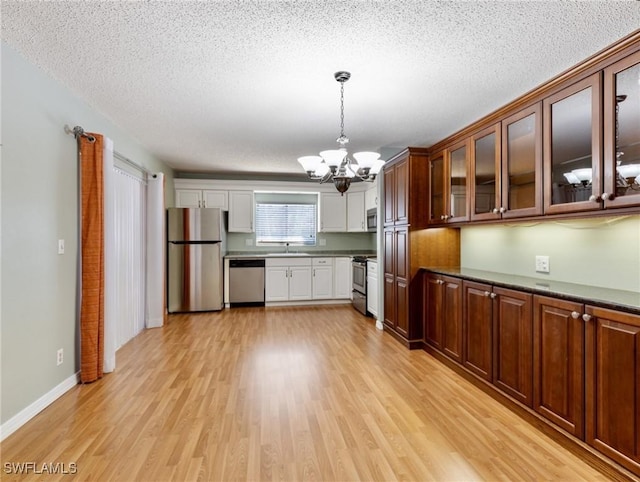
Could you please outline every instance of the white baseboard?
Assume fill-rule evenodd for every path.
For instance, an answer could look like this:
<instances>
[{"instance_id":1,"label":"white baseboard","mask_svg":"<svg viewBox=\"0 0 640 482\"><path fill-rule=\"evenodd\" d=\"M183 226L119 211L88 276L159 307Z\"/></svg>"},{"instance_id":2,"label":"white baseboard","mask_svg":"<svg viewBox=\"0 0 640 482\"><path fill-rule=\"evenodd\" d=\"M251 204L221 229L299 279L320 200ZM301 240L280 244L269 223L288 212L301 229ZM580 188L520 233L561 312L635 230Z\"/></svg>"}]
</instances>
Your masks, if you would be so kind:
<instances>
[{"instance_id":1,"label":"white baseboard","mask_svg":"<svg viewBox=\"0 0 640 482\"><path fill-rule=\"evenodd\" d=\"M151 318L147 319L146 324L146 328L155 328L162 327L164 322L164 318L162 317L159 317L155 318Z\"/></svg>"},{"instance_id":2,"label":"white baseboard","mask_svg":"<svg viewBox=\"0 0 640 482\"><path fill-rule=\"evenodd\" d=\"M43 410L68 391L79 383L79 372L68 378L55 387L0 426L0 441L2 441L21 427Z\"/></svg>"},{"instance_id":3,"label":"white baseboard","mask_svg":"<svg viewBox=\"0 0 640 482\"><path fill-rule=\"evenodd\" d=\"M326 305L351 304L352 303L350 299L329 299L325 300L315 300L295 301L269 302L265 302L265 307L291 306L303 306Z\"/></svg>"}]
</instances>

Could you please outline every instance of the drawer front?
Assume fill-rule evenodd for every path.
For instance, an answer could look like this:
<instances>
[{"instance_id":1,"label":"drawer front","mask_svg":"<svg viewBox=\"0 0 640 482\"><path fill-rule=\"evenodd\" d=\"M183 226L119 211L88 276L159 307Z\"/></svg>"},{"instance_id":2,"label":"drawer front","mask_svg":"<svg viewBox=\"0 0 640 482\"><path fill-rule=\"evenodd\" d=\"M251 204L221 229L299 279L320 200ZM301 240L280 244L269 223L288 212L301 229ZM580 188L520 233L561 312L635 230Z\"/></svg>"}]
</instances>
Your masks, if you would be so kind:
<instances>
[{"instance_id":1,"label":"drawer front","mask_svg":"<svg viewBox=\"0 0 640 482\"><path fill-rule=\"evenodd\" d=\"M311 258L304 258L286 257L281 258L265 258L265 267L276 266L311 266Z\"/></svg>"},{"instance_id":2,"label":"drawer front","mask_svg":"<svg viewBox=\"0 0 640 482\"><path fill-rule=\"evenodd\" d=\"M378 263L376 262L368 261L367 264L367 274L370 275L377 276L378 270Z\"/></svg>"},{"instance_id":3,"label":"drawer front","mask_svg":"<svg viewBox=\"0 0 640 482\"><path fill-rule=\"evenodd\" d=\"M333 264L333 258L329 257L323 257L321 258L313 258L312 261L312 265L315 266L332 266Z\"/></svg>"}]
</instances>

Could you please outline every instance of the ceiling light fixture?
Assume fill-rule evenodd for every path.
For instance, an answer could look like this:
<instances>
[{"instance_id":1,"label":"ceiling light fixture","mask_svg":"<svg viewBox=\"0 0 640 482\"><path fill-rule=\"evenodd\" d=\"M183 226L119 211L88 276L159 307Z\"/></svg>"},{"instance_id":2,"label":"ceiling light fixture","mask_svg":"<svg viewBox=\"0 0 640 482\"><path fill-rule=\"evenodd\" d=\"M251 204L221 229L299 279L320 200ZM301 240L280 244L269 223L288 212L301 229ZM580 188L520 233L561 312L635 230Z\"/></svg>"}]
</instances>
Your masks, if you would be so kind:
<instances>
[{"instance_id":1,"label":"ceiling light fixture","mask_svg":"<svg viewBox=\"0 0 640 482\"><path fill-rule=\"evenodd\" d=\"M310 179L323 183L332 181L338 191L342 194L347 191L352 182L366 181L373 182L383 165L385 161L379 159L380 154L375 152L362 152L354 153L355 161L349 157L346 147L349 140L344 133L344 83L350 79L351 73L344 71L334 73L335 78L341 85L340 91L341 125L340 135L336 140L340 147L338 149L321 151L319 156L305 156L297 159L307 173Z\"/></svg>"}]
</instances>

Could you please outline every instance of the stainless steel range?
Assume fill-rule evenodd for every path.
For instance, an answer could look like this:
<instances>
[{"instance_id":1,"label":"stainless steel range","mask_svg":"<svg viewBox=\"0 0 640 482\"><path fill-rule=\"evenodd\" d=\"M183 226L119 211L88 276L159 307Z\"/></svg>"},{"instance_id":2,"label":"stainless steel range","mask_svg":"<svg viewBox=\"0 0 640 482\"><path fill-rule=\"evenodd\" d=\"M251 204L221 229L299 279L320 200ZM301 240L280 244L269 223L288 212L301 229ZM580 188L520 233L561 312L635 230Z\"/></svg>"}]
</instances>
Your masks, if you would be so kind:
<instances>
[{"instance_id":1,"label":"stainless steel range","mask_svg":"<svg viewBox=\"0 0 640 482\"><path fill-rule=\"evenodd\" d=\"M367 295L366 256L354 256L352 260L352 303L354 307L363 314L367 316Z\"/></svg>"}]
</instances>

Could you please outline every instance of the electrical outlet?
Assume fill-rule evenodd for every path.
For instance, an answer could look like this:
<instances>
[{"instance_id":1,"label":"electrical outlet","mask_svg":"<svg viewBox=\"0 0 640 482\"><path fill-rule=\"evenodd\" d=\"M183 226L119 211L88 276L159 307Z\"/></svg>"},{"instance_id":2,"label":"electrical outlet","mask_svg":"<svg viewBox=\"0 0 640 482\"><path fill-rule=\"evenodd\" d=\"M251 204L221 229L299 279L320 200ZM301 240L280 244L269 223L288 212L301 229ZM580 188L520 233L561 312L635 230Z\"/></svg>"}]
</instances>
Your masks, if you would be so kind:
<instances>
[{"instance_id":1,"label":"electrical outlet","mask_svg":"<svg viewBox=\"0 0 640 482\"><path fill-rule=\"evenodd\" d=\"M59 239L58 242L58 254L62 255L65 251L65 243L64 239Z\"/></svg>"},{"instance_id":2,"label":"electrical outlet","mask_svg":"<svg viewBox=\"0 0 640 482\"><path fill-rule=\"evenodd\" d=\"M319 241L319 245L322 246L326 246L326 239L322 238L320 238Z\"/></svg>"},{"instance_id":3,"label":"electrical outlet","mask_svg":"<svg viewBox=\"0 0 640 482\"><path fill-rule=\"evenodd\" d=\"M253 246L253 240L250 238L246 238L245 241L245 246Z\"/></svg>"},{"instance_id":4,"label":"electrical outlet","mask_svg":"<svg viewBox=\"0 0 640 482\"><path fill-rule=\"evenodd\" d=\"M63 362L63 350L62 348L57 351L57 366L61 365Z\"/></svg>"},{"instance_id":5,"label":"electrical outlet","mask_svg":"<svg viewBox=\"0 0 640 482\"><path fill-rule=\"evenodd\" d=\"M549 273L550 271L550 265L549 256L543 256L537 255L535 258L535 268L536 272L545 273Z\"/></svg>"}]
</instances>

